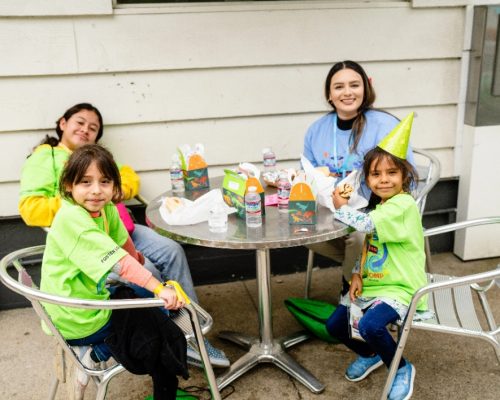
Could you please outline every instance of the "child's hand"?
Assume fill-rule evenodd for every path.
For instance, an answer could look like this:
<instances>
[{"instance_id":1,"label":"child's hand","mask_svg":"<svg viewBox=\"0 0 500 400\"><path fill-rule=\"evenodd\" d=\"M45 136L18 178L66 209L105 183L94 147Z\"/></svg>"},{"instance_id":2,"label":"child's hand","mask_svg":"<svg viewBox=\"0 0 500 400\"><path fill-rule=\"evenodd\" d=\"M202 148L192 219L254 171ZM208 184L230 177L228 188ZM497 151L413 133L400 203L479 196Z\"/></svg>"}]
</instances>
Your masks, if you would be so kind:
<instances>
[{"instance_id":1,"label":"child's hand","mask_svg":"<svg viewBox=\"0 0 500 400\"><path fill-rule=\"evenodd\" d=\"M360 275L361 274L353 273L352 278L351 285L349 291L349 295L351 302L354 302L356 298L360 295L361 295L363 286L362 279Z\"/></svg>"},{"instance_id":2,"label":"child's hand","mask_svg":"<svg viewBox=\"0 0 500 400\"><path fill-rule=\"evenodd\" d=\"M343 205L347 205L348 203L348 199L341 196L340 193L340 189L338 186L332 194L332 199L335 209L340 209Z\"/></svg>"},{"instance_id":3,"label":"child's hand","mask_svg":"<svg viewBox=\"0 0 500 400\"><path fill-rule=\"evenodd\" d=\"M158 295L158 297L164 300L165 304L165 308L171 310L176 310L181 308L184 307L185 303L184 301L179 299L177 296L175 289L174 289L170 287L165 287Z\"/></svg>"}]
</instances>

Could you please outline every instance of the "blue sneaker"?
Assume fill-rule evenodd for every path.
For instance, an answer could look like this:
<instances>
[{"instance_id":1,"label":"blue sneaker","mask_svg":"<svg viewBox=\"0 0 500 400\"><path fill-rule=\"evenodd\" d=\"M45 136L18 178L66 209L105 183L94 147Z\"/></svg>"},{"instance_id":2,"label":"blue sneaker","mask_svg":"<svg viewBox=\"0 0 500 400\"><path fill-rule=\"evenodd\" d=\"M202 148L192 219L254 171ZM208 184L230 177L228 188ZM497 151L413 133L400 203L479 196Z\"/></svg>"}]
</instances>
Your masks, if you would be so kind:
<instances>
[{"instance_id":1,"label":"blue sneaker","mask_svg":"<svg viewBox=\"0 0 500 400\"><path fill-rule=\"evenodd\" d=\"M204 343L208 353L211 365L215 367L220 367L224 368L230 366L230 362L223 351L212 346L208 340L204 338ZM202 368L202 363L201 356L197 350L188 342L187 351L187 360L188 364Z\"/></svg>"},{"instance_id":2,"label":"blue sneaker","mask_svg":"<svg viewBox=\"0 0 500 400\"><path fill-rule=\"evenodd\" d=\"M358 358L348 366L345 375L346 379L353 382L357 382L362 380L368 376L371 372L383 365L382 359L377 355L374 356L365 358L365 357L358 356Z\"/></svg>"},{"instance_id":3,"label":"blue sneaker","mask_svg":"<svg viewBox=\"0 0 500 400\"><path fill-rule=\"evenodd\" d=\"M406 365L398 369L394 379L393 384L389 396L389 400L405 400L410 399L413 391L413 387L416 371L414 367L410 362L406 361Z\"/></svg>"}]
</instances>

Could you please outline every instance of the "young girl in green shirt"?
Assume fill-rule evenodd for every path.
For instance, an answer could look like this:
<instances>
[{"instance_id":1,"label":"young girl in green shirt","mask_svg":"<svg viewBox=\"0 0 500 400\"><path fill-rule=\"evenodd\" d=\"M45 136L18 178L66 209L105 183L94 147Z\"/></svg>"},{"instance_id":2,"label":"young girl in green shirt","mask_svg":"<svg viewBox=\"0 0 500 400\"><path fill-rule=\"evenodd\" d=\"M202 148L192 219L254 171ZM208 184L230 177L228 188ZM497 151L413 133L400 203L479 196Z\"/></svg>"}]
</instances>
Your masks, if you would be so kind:
<instances>
[{"instance_id":1,"label":"young girl in green shirt","mask_svg":"<svg viewBox=\"0 0 500 400\"><path fill-rule=\"evenodd\" d=\"M85 145L72 153L62 173L59 186L62 200L61 208L56 215L48 235L42 265L41 290L61 296L99 300L109 299L110 293L105 285L107 275L113 271L128 281L145 288L164 300L165 308L175 310L184 306L184 301L178 298L174 289L165 286L141 265L145 261L136 250L123 224L113 203L121 199L120 175L112 156L107 150L98 145ZM83 361L89 364L107 360L112 354L105 340L113 331L111 320L111 310L101 310L83 309L47 304L45 306L53 322L70 345L83 346L91 346L91 350L86 353ZM74 385L77 398L81 398L88 382L88 376L81 372L76 374ZM168 392L174 394L170 398L174 399L177 386L177 379L175 375L168 378L169 385Z\"/></svg>"},{"instance_id":2,"label":"young girl in green shirt","mask_svg":"<svg viewBox=\"0 0 500 400\"><path fill-rule=\"evenodd\" d=\"M340 304L327 321L326 326L330 335L338 339L358 355L357 359L347 367L345 375L348 380L357 382L365 378L373 371L384 364L389 367L396 351L396 343L387 329L387 325L405 317L408 306L415 291L426 284L424 240L420 213L410 191L416 180L416 171L405 158L406 152L395 150L388 146L389 152L378 146L367 153L364 159L363 171L367 185L378 199L378 203L373 211L365 213L352 209L347 205L348 199L341 197L339 187L332 195L335 208L335 218L367 234L362 255L354 267L349 293L342 298ZM389 396L390 400L408 399L412 396L415 367L408 361L402 358ZM352 338L349 317L349 310L354 303L363 312L356 327L362 340ZM428 309L424 298L418 305L418 309L423 310Z\"/></svg>"}]
</instances>

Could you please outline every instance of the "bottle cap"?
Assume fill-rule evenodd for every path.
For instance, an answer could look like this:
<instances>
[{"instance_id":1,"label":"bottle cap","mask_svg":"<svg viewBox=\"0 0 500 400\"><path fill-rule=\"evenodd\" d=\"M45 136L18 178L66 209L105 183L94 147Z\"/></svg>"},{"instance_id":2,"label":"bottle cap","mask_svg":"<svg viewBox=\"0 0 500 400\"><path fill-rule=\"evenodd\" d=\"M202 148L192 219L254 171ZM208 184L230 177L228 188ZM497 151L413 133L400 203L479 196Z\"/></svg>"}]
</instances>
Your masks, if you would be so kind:
<instances>
[{"instance_id":1,"label":"bottle cap","mask_svg":"<svg viewBox=\"0 0 500 400\"><path fill-rule=\"evenodd\" d=\"M257 187L255 186L249 186L248 189L248 191L252 192L256 192L257 191Z\"/></svg>"},{"instance_id":2,"label":"bottle cap","mask_svg":"<svg viewBox=\"0 0 500 400\"><path fill-rule=\"evenodd\" d=\"M271 147L265 147L267 148L263 148L262 153L265 154L272 151Z\"/></svg>"}]
</instances>

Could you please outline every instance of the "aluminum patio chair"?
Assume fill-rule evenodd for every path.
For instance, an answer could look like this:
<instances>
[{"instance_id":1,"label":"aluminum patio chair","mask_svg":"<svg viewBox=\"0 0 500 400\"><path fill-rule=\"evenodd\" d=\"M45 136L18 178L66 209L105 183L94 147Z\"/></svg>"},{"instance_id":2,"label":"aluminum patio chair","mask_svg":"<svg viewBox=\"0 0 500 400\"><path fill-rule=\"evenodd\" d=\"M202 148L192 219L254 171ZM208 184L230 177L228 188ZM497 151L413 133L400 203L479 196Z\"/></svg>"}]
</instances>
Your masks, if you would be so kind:
<instances>
[{"instance_id":1,"label":"aluminum patio chair","mask_svg":"<svg viewBox=\"0 0 500 400\"><path fill-rule=\"evenodd\" d=\"M418 185L414 193L413 193L421 214L423 216L424 211L428 194L438 182L440 178L440 162L433 154L427 151L419 149L413 149L415 159L416 167L419 177ZM304 297L309 299L310 295L312 276L314 261L314 256L315 252L311 249L309 249L306 270L305 292ZM425 238L425 247L427 259L430 260L430 251L428 238ZM428 263L426 266L428 271L431 269ZM322 255L328 257L327 253Z\"/></svg>"},{"instance_id":2,"label":"aluminum patio chair","mask_svg":"<svg viewBox=\"0 0 500 400\"><path fill-rule=\"evenodd\" d=\"M428 273L428 284L417 291L412 298L406 318L401 324L401 330L396 353L391 365L381 398L382 400L386 400L412 328L454 335L460 335L484 340L492 346L500 363L500 329L495 321L487 296L488 291L493 289L500 290L500 265L492 266L490 271L459 277ZM424 235L427 237L486 224L500 223L500 217L490 217L449 224L425 230ZM429 309L435 313L431 319L417 318L416 306L420 298L428 294ZM473 293L477 294L481 307L476 307L473 302ZM481 323L477 311L481 311L484 317L485 323Z\"/></svg>"},{"instance_id":3,"label":"aluminum patio chair","mask_svg":"<svg viewBox=\"0 0 500 400\"><path fill-rule=\"evenodd\" d=\"M163 306L163 301L159 299L143 299L107 300L99 301L58 296L41 291L32 280L25 266L33 263L33 259L40 260L46 246L42 245L19 250L6 255L0 262L0 279L4 285L25 297L30 301L36 313L46 324L58 344L56 354L56 365L59 370L53 380L48 398L54 400L60 381L64 382L66 377L64 355L82 371L91 377L97 387L96 400L105 400L108 384L112 378L126 369L119 363L108 367L104 366L93 369L85 366L76 354L72 347L68 344L54 325L44 308L42 302L88 309L116 309L156 307ZM202 308L194 302L190 302L174 316L173 320L183 331L187 340L200 350L203 367L213 399L221 399L214 374L204 342L203 335L211 329L213 321L210 315ZM7 271L13 267L17 272L17 280Z\"/></svg>"}]
</instances>

